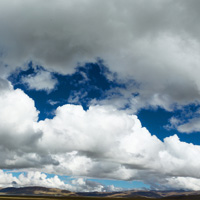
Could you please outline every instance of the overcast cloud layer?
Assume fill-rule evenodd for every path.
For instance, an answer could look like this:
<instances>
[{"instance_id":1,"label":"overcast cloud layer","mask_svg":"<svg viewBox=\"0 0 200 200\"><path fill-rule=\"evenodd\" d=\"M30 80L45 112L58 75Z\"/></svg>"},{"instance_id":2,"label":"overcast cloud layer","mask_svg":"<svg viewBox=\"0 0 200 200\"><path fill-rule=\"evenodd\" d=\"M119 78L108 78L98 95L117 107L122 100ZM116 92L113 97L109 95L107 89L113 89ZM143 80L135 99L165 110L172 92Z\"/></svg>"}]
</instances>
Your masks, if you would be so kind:
<instances>
[{"instance_id":1,"label":"overcast cloud layer","mask_svg":"<svg viewBox=\"0 0 200 200\"><path fill-rule=\"evenodd\" d=\"M162 142L145 128L141 124L134 113L139 109L151 106L155 107L160 106L167 110L173 110L192 103L199 104L200 96L200 61L199 57L200 49L200 29L198 25L200 4L199 0L151 0L150 4L148 0L67 0L25 0L13 0L12 4L5 0L0 0L0 7L0 77L0 167L8 169L24 168L56 174L127 180L141 180L155 188L161 187L200 190L200 174L199 170L200 162L200 146L181 142L176 135L167 138ZM120 79L134 79L140 86L130 85L121 92L123 98L117 97L98 102L91 106L88 111L84 111L81 106L67 105L57 108L54 118L38 122L38 112L35 107L34 100L29 97L20 89L14 90L11 84L6 79L9 74L18 67L26 68L28 62L33 61L34 65L41 64L47 71L23 79L30 89L52 91L58 82L50 75L51 71L67 74L73 72L78 63L95 62L98 57L104 60L105 64L113 72L117 72ZM171 118L171 126L181 132L191 133L193 131L200 131L199 118L195 117L185 124L175 118ZM118 111L127 104L126 98L130 105L130 112ZM136 92L140 94L136 97L131 95Z\"/></svg>"},{"instance_id":2,"label":"overcast cloud layer","mask_svg":"<svg viewBox=\"0 0 200 200\"><path fill-rule=\"evenodd\" d=\"M78 63L93 61L98 57L102 58L110 69L117 72L122 76L130 76L141 84L138 99L130 101L133 109L151 105L164 107L166 109L172 109L175 103L182 105L198 101L199 103L199 92L200 84L198 75L200 62L199 57L199 28L198 23L200 2L197 0L179 0L175 1L169 0L151 0L151 3L144 0L140 1L102 0L67 1L62 0L54 1L49 1L29 0L25 2L21 0L13 0L11 5L8 1L0 1L0 22L1 26L0 37L2 65L6 64L12 67L21 66L28 61L33 60L35 64L39 63L47 69L64 73L71 73Z\"/></svg>"}]
</instances>

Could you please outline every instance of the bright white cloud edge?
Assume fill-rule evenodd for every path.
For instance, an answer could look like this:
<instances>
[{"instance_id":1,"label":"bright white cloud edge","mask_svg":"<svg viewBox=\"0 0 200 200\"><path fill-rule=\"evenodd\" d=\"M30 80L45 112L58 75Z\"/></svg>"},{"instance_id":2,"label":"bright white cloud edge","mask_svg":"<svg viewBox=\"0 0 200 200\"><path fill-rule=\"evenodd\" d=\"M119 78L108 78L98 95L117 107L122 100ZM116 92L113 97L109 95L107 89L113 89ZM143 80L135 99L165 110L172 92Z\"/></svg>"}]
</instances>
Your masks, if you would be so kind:
<instances>
[{"instance_id":1,"label":"bright white cloud edge","mask_svg":"<svg viewBox=\"0 0 200 200\"><path fill-rule=\"evenodd\" d=\"M141 126L137 116L128 114L115 108L108 106L92 106L85 112L81 106L70 105L66 105L57 108L54 119L47 119L37 122L38 116L38 112L34 105L34 101L27 96L24 92L19 89L15 90L10 86L6 90L1 90L0 101L1 118L0 119L0 150L1 148L0 163L2 169L27 169L55 174L74 176L92 177L109 179L130 180L139 180L153 187L158 182L157 188L166 187L177 187L196 190L199 189L199 185L200 171L199 173L200 160L198 156L200 153L200 146L181 142L176 135L165 138L163 143L155 135L151 135L147 129Z\"/></svg>"}]
</instances>

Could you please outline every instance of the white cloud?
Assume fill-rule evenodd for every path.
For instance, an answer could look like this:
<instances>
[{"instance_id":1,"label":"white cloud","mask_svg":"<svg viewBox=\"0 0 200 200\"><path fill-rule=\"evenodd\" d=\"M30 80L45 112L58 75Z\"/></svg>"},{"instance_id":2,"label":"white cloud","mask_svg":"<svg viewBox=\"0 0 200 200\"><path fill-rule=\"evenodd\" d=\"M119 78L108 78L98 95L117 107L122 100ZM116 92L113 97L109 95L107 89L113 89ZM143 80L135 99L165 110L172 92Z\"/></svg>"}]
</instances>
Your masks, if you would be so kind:
<instances>
[{"instance_id":1,"label":"white cloud","mask_svg":"<svg viewBox=\"0 0 200 200\"><path fill-rule=\"evenodd\" d=\"M196 190L196 191L200 190L200 179L188 177L171 177L173 178L168 178L166 181L166 185L171 188L176 189L181 189L192 190Z\"/></svg>"},{"instance_id":2,"label":"white cloud","mask_svg":"<svg viewBox=\"0 0 200 200\"><path fill-rule=\"evenodd\" d=\"M199 132L200 130L200 124L199 126L200 119L199 115L200 113L199 108L198 110L193 112L191 111L187 111L187 114L185 114L186 118L185 120L182 116L176 117L171 117L169 121L169 124L166 125L165 128L170 129L168 130L175 129L182 133L190 134L195 132ZM185 110L184 112L186 112Z\"/></svg>"},{"instance_id":3,"label":"white cloud","mask_svg":"<svg viewBox=\"0 0 200 200\"><path fill-rule=\"evenodd\" d=\"M49 92L54 89L57 83L58 83L57 79L53 78L50 72L41 70L39 71L33 75L29 75L22 78L22 82L26 84L27 84L29 89L40 90L44 90L48 92Z\"/></svg>"},{"instance_id":4,"label":"white cloud","mask_svg":"<svg viewBox=\"0 0 200 200\"><path fill-rule=\"evenodd\" d=\"M18 186L41 186L53 188L61 188L66 189L70 188L70 185L66 184L57 177L59 176L55 176L51 178L47 178L47 175L43 173L39 172L28 172L27 174L23 174L23 173L19 175L18 180L16 182Z\"/></svg>"},{"instance_id":5,"label":"white cloud","mask_svg":"<svg viewBox=\"0 0 200 200\"><path fill-rule=\"evenodd\" d=\"M151 135L146 129L141 127L140 121L133 115L129 115L109 107L99 107L101 106L92 107L86 113L80 106L66 105L58 108L55 119L47 120L39 122L39 129L44 133L39 145L44 149L47 149L60 164L52 167L48 165L45 169L50 173L55 172L60 174L64 174L93 177L129 180L138 180L149 181L154 175L164 179L169 176L174 176L178 177L186 176L200 178L198 168L200 161L197 157L200 152L200 147L197 145L188 144L180 141L176 135L166 138L163 143L155 136ZM54 144L59 142L59 146ZM146 172L144 177L145 170Z\"/></svg>"},{"instance_id":6,"label":"white cloud","mask_svg":"<svg viewBox=\"0 0 200 200\"><path fill-rule=\"evenodd\" d=\"M11 187L13 182L16 182L17 178L16 177L12 177L14 176L10 173L4 173L3 170L0 170L0 187Z\"/></svg>"},{"instance_id":7,"label":"white cloud","mask_svg":"<svg viewBox=\"0 0 200 200\"><path fill-rule=\"evenodd\" d=\"M34 144L34 141L41 135L34 130L34 125L37 121L38 117L38 112L35 107L34 105L34 101L27 96L24 92L19 89L16 90L11 89L4 91L0 96L0 108L1 112L0 117L0 145L6 148L14 148L19 147L24 144L30 143Z\"/></svg>"},{"instance_id":8,"label":"white cloud","mask_svg":"<svg viewBox=\"0 0 200 200\"><path fill-rule=\"evenodd\" d=\"M69 183L66 183L57 176L55 174L53 177L49 178L46 174L36 171L31 171L24 173L19 174L17 177L13 176L11 172L5 172L2 170L0 170L0 187L20 187L35 186L39 186L53 188L58 188L76 192L103 192L118 191L122 189L111 185L106 186L97 182L88 180L83 178L78 178L71 181L66 181Z\"/></svg>"},{"instance_id":9,"label":"white cloud","mask_svg":"<svg viewBox=\"0 0 200 200\"><path fill-rule=\"evenodd\" d=\"M200 146L181 142L177 136L166 137L163 143L155 136L150 134L146 128L142 127L140 122L135 115L129 115L123 111L119 111L111 107L101 106L92 106L85 112L81 106L69 105L65 105L57 109L55 118L37 122L37 117L38 113L35 108L33 100L31 99L20 90L10 89L1 94L0 99L1 112L0 123L0 145L1 153L0 158L1 168L11 169L16 168L21 169L25 168L50 173L65 175L80 176L102 178L128 180L140 180L153 185L152 181L157 177L156 182L167 184L167 180L173 177L181 177L200 178L199 168L200 162L198 158L200 151ZM29 184L32 179L32 183L37 184L37 179L40 175L30 173L28 177L20 176L18 182ZM88 186L89 182L83 185L82 190L93 190ZM93 187L98 191L106 189L100 185ZM53 185L57 178L48 181L49 186ZM188 188L190 188L190 182L188 182ZM59 186L62 187L62 180Z\"/></svg>"},{"instance_id":10,"label":"white cloud","mask_svg":"<svg viewBox=\"0 0 200 200\"><path fill-rule=\"evenodd\" d=\"M186 133L191 134L189 133L195 132L199 132L200 130L200 118L198 117L190 119L187 123L185 123L181 124L176 127L179 132Z\"/></svg>"},{"instance_id":11,"label":"white cloud","mask_svg":"<svg viewBox=\"0 0 200 200\"><path fill-rule=\"evenodd\" d=\"M48 102L47 103L53 106L59 104L59 101L48 100Z\"/></svg>"},{"instance_id":12,"label":"white cloud","mask_svg":"<svg viewBox=\"0 0 200 200\"><path fill-rule=\"evenodd\" d=\"M153 185L153 179L160 183L167 184L167 180L173 177L188 177L196 179L200 178L199 168L200 162L198 156L200 153L200 146L181 142L177 136L166 137L163 143L155 136L150 134L146 128L142 127L140 122L135 115L131 115L113 108L104 106L92 106L85 112L81 106L69 105L65 105L56 109L55 118L37 122L37 117L38 113L35 108L33 100L28 97L23 91L10 88L0 94L0 145L1 153L0 158L1 168L14 169L12 168L36 170L55 174L126 180L140 180ZM32 179L32 183L37 184L37 174L30 174L26 177L20 176L18 182L29 184ZM90 183L86 181L81 190L91 190ZM95 190L106 190L102 185L95 185ZM53 185L57 178L48 181L49 186ZM62 183L58 179L59 187L62 187ZM189 189L192 183L188 182ZM11 180L10 175L7 178Z\"/></svg>"},{"instance_id":13,"label":"white cloud","mask_svg":"<svg viewBox=\"0 0 200 200\"><path fill-rule=\"evenodd\" d=\"M0 167L5 168L40 167L44 164L52 163L56 164L49 154L43 155L37 153L37 146L38 140L42 137L42 133L35 128L37 123L38 117L38 112L35 107L34 101L25 94L22 90L18 89L14 90L13 88L9 87L9 88L2 90L0 94L0 149L1 153L0 158Z\"/></svg>"},{"instance_id":14,"label":"white cloud","mask_svg":"<svg viewBox=\"0 0 200 200\"><path fill-rule=\"evenodd\" d=\"M72 180L71 183L74 188L74 191L91 192L108 192L119 191L123 189L121 188L113 186L115 185L110 185L106 186L100 183L93 181L88 180L83 178L77 178L79 179Z\"/></svg>"}]
</instances>

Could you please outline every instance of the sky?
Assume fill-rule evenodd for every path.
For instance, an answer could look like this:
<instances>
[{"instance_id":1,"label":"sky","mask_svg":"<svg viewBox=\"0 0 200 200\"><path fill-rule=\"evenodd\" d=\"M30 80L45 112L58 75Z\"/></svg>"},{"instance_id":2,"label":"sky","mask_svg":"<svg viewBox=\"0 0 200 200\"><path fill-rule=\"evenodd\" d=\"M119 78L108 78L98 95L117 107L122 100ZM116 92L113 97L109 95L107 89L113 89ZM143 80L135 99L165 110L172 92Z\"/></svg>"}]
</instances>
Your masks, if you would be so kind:
<instances>
[{"instance_id":1,"label":"sky","mask_svg":"<svg viewBox=\"0 0 200 200\"><path fill-rule=\"evenodd\" d=\"M12 2L1 0L0 5L0 160L0 187L44 186L60 188L75 191L116 191L132 189L163 190L173 189L200 190L200 78L200 28L199 24L200 12L200 0L58 0L12 0Z\"/></svg>"}]
</instances>

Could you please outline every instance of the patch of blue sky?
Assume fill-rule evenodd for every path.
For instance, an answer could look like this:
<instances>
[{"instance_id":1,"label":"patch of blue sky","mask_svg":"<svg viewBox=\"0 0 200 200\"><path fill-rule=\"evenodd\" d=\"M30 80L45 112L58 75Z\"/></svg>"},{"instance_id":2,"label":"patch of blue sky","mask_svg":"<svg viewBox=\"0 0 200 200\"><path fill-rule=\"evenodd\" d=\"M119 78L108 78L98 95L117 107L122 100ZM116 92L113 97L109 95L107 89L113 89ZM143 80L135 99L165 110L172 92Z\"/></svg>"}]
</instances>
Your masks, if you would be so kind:
<instances>
[{"instance_id":1,"label":"patch of blue sky","mask_svg":"<svg viewBox=\"0 0 200 200\"><path fill-rule=\"evenodd\" d=\"M58 176L58 177L60 180L65 182L66 183L71 183L69 182L75 178L69 176L65 176L46 173L42 172L42 173L46 175L46 178L52 178L56 176ZM6 173L12 174L12 176L17 178L22 174L24 174L26 176L28 172L26 171L22 171L18 170L20 171L17 170L3 169L3 172Z\"/></svg>"},{"instance_id":2,"label":"patch of blue sky","mask_svg":"<svg viewBox=\"0 0 200 200\"><path fill-rule=\"evenodd\" d=\"M143 109L138 113L138 117L140 120L142 124L142 126L146 127L152 135L155 135L162 141L167 137L177 134L181 141L194 144L196 145L200 145L200 137L199 132L194 132L190 134L181 133L174 128L170 129L167 129L166 126L168 124L171 117L175 117L179 119L184 122L188 122L187 121L195 116L199 116L199 113L197 113L198 108L199 110L199 105L192 104L190 105L185 106L181 109L178 109L173 112L169 112L161 108L153 109Z\"/></svg>"},{"instance_id":3,"label":"patch of blue sky","mask_svg":"<svg viewBox=\"0 0 200 200\"><path fill-rule=\"evenodd\" d=\"M91 100L95 99L97 100L106 99L106 92L112 88L125 88L126 83L118 82L117 77L115 73L110 72L108 68L104 66L102 60L97 63L88 63L83 66L78 66L73 74L69 75L63 75L56 73L52 73L53 77L58 80L58 84L57 84L55 89L48 93L46 91L30 89L21 81L23 77L26 77L30 75L34 75L38 70L44 70L44 67L39 67L33 68L31 61L27 70L23 71L18 70L14 73L8 78L13 84L15 89L18 88L22 89L28 96L34 99L36 108L40 111L39 120L42 120L46 118L52 118L54 115L54 111L57 107L65 104L70 103L78 105L82 105L85 110L87 110ZM106 76L113 77L110 79Z\"/></svg>"},{"instance_id":4,"label":"patch of blue sky","mask_svg":"<svg viewBox=\"0 0 200 200\"><path fill-rule=\"evenodd\" d=\"M24 173L25 172L18 171L7 169L3 169L3 172L6 173L12 174L12 176L18 178L20 174Z\"/></svg>"},{"instance_id":5,"label":"patch of blue sky","mask_svg":"<svg viewBox=\"0 0 200 200\"><path fill-rule=\"evenodd\" d=\"M20 88L30 97L34 99L36 108L40 111L39 120L43 120L47 118L53 118L55 109L58 107L68 103L82 106L86 110L87 110L92 100L103 100L110 97L108 92L115 88L114 92L118 92L119 88L126 89L129 84L133 85L137 88L139 87L139 83L137 83L133 80L119 80L117 74L112 72L104 65L103 61L100 60L96 63L87 63L82 66L77 66L74 73L66 75L52 72L52 77L58 80L56 88L49 93L44 90L36 90L28 88L26 84L21 81L23 77L36 74L39 70L46 70L40 66L33 66L31 62L30 62L26 71L19 70L12 74L9 78L15 88ZM177 107L173 112L169 112L161 108L153 109L142 109L138 112L138 116L143 126L147 128L152 135L156 135L161 140L172 135L177 134L181 141L185 141L189 143L200 144L200 141L198 136L199 132L193 132L191 135L180 133L175 128L167 129L165 125L169 124L170 117L175 117L179 119L183 122L186 122L192 118L200 115L198 111L200 105L196 104L192 104L179 108ZM127 103L124 108L125 109L129 108L129 104ZM139 93L134 93L133 98L139 95ZM118 93L119 97L122 94Z\"/></svg>"}]
</instances>

